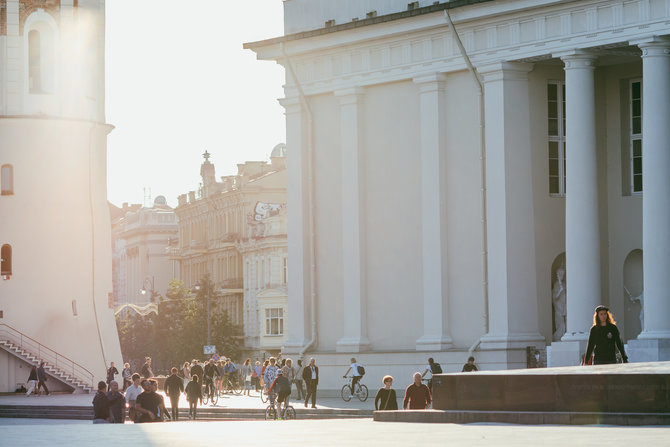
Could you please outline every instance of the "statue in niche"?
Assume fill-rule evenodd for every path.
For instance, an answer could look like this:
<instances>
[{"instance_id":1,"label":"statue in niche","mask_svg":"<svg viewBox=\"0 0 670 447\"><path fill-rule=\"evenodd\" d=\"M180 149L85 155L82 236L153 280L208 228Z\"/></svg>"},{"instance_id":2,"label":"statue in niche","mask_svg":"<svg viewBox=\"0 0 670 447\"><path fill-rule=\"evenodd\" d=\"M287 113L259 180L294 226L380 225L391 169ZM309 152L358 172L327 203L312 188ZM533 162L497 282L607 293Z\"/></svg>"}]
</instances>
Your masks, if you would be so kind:
<instances>
[{"instance_id":1,"label":"statue in niche","mask_svg":"<svg viewBox=\"0 0 670 447\"><path fill-rule=\"evenodd\" d=\"M640 311L639 316L641 331L645 330L644 329L644 315L643 302L644 298L643 296L644 292L642 291L639 295L634 297L626 287L624 285L624 290L631 302L636 303L634 302L639 302L640 306Z\"/></svg>"},{"instance_id":2,"label":"statue in niche","mask_svg":"<svg viewBox=\"0 0 670 447\"><path fill-rule=\"evenodd\" d=\"M556 279L553 285L552 293L554 312L554 320L555 330L553 334L553 341L559 341L566 331L566 298L565 275L565 268L561 266L556 270Z\"/></svg>"}]
</instances>

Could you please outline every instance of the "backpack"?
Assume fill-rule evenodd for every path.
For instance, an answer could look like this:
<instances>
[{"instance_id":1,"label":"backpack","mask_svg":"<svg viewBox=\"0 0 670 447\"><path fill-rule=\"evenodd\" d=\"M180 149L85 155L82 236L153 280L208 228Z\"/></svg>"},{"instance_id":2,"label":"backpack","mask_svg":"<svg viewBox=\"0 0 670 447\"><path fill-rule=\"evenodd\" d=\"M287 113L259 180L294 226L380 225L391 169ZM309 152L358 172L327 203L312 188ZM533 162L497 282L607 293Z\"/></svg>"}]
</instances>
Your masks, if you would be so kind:
<instances>
[{"instance_id":1,"label":"backpack","mask_svg":"<svg viewBox=\"0 0 670 447\"><path fill-rule=\"evenodd\" d=\"M440 374L442 373L442 369L439 363L435 362L434 362L431 367L431 373L434 374Z\"/></svg>"},{"instance_id":2,"label":"backpack","mask_svg":"<svg viewBox=\"0 0 670 447\"><path fill-rule=\"evenodd\" d=\"M358 371L361 376L365 375L365 368L361 365L358 366Z\"/></svg>"}]
</instances>

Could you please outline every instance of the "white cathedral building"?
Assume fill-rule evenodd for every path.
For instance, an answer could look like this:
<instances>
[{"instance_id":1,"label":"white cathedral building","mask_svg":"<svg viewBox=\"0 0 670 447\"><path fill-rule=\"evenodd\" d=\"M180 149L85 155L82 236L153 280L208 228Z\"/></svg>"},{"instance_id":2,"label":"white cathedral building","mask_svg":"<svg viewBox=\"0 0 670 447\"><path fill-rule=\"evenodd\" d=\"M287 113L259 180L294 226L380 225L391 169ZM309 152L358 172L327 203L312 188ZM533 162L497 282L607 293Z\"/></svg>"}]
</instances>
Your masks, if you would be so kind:
<instances>
[{"instance_id":1,"label":"white cathedral building","mask_svg":"<svg viewBox=\"0 0 670 447\"><path fill-rule=\"evenodd\" d=\"M246 44L260 59L278 62L286 68L285 97L280 101L286 110L289 228L289 306L287 355L315 356L322 369L320 388L339 389L349 357L356 355L373 379L390 372L404 383L433 356L446 371L459 371L471 352L482 369L526 367L529 346L541 352L547 346L550 365L579 365L596 305L608 303L616 317L633 361L670 359L670 128L670 0L463 0L447 2L395 0L284 0L285 36Z\"/></svg>"},{"instance_id":2,"label":"white cathedral building","mask_svg":"<svg viewBox=\"0 0 670 447\"><path fill-rule=\"evenodd\" d=\"M50 389L84 391L105 377L105 371L110 362L123 365L111 301L112 291L110 218L106 197L106 140L113 127L105 122L104 43L104 0L2 0L0 4L0 185L0 244L2 251L0 290L0 392L12 392L27 381L31 364L46 361Z\"/></svg>"}]
</instances>

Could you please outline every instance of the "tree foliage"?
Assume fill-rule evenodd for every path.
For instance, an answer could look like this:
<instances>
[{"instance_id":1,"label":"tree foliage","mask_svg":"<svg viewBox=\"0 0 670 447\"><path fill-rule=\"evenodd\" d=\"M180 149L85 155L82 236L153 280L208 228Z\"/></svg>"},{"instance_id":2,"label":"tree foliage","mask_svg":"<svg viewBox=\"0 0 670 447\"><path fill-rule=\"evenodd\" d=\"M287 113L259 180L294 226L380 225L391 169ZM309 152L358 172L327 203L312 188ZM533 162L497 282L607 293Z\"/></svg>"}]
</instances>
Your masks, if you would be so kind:
<instances>
[{"instance_id":1,"label":"tree foliage","mask_svg":"<svg viewBox=\"0 0 670 447\"><path fill-rule=\"evenodd\" d=\"M228 314L217 305L219 298L209 277L204 277L200 291L194 293L184 285L182 281L175 279L171 281L165 298L160 297L158 304L158 314L141 315L133 313L125 317L117 316L117 325L124 361L131 363L133 370L138 370L144 362L146 356L151 357L154 374L167 373L172 366L180 367L184 362L196 358L201 360L206 357L203 353L203 347L207 341L207 291L211 289L210 302L210 324L211 344L216 346L218 354L237 360L240 353L240 345L242 338L242 327L232 324Z\"/></svg>"}]
</instances>

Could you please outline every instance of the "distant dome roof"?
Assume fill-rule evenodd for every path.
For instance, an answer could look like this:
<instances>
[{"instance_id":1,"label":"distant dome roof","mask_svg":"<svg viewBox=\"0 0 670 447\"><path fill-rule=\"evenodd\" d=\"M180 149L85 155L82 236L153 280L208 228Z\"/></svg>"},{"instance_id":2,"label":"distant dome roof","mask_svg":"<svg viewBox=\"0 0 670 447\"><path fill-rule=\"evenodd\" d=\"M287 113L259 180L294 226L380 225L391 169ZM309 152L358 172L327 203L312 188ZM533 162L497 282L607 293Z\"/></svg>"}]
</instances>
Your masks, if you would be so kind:
<instances>
[{"instance_id":1,"label":"distant dome roof","mask_svg":"<svg viewBox=\"0 0 670 447\"><path fill-rule=\"evenodd\" d=\"M154 205L167 205L167 201L165 197L166 196L158 195L154 200Z\"/></svg>"},{"instance_id":2,"label":"distant dome roof","mask_svg":"<svg viewBox=\"0 0 670 447\"><path fill-rule=\"evenodd\" d=\"M282 143L278 143L273 149L271 153L271 157L286 157L286 144Z\"/></svg>"}]
</instances>

